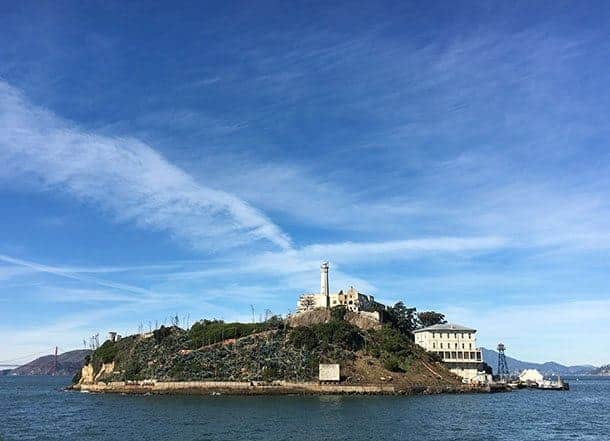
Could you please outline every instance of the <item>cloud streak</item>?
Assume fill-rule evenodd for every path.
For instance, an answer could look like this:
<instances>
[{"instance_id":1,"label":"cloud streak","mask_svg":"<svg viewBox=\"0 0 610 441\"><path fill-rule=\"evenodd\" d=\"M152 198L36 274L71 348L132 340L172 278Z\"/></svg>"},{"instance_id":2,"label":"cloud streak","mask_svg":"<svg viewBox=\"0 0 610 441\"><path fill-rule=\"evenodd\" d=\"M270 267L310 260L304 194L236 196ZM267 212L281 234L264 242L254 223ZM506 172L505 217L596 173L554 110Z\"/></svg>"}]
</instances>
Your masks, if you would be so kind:
<instances>
[{"instance_id":1,"label":"cloud streak","mask_svg":"<svg viewBox=\"0 0 610 441\"><path fill-rule=\"evenodd\" d=\"M32 183L36 190L60 191L109 212L120 222L133 222L143 228L167 232L200 250L212 250L230 247L263 239L282 250L291 247L291 239L260 211L233 195L201 184L182 170L171 164L147 144L131 138L116 138L89 133L45 110L30 104L15 88L0 80L0 161L6 165L0 172L0 177Z\"/></svg>"},{"instance_id":2,"label":"cloud streak","mask_svg":"<svg viewBox=\"0 0 610 441\"><path fill-rule=\"evenodd\" d=\"M35 271L54 275L86 283L90 283L96 285L128 292L142 296L157 297L158 294L143 288L127 284L109 281L87 276L81 275L60 267L51 266L20 259L5 255L0 255L0 261L14 265L28 268Z\"/></svg>"}]
</instances>

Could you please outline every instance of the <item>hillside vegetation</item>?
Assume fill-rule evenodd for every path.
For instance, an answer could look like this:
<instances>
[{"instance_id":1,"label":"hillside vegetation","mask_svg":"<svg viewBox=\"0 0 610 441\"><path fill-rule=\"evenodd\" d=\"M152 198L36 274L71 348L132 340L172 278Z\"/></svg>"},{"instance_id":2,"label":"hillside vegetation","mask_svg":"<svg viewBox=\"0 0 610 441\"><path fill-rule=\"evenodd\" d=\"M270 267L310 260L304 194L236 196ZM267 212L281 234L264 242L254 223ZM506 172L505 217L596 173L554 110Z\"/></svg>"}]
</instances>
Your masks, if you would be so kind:
<instances>
[{"instance_id":1,"label":"hillside vegetation","mask_svg":"<svg viewBox=\"0 0 610 441\"><path fill-rule=\"evenodd\" d=\"M449 372L429 354L411 341L410 334L389 323L377 329L361 329L345 320L343 311L335 311L325 321L304 326L292 327L286 322L276 317L262 323L226 323L215 320L205 320L195 323L188 331L175 327L161 327L148 336L133 335L114 342L108 341L95 351L87 361L92 363L95 372L99 373L102 363L114 362L114 372L100 376L99 381L117 381L155 379L168 381L207 380L240 381L313 381L318 379L318 363L337 363L341 365L343 381L347 383L377 383L390 380L394 384L436 386L459 384L459 380Z\"/></svg>"}]
</instances>

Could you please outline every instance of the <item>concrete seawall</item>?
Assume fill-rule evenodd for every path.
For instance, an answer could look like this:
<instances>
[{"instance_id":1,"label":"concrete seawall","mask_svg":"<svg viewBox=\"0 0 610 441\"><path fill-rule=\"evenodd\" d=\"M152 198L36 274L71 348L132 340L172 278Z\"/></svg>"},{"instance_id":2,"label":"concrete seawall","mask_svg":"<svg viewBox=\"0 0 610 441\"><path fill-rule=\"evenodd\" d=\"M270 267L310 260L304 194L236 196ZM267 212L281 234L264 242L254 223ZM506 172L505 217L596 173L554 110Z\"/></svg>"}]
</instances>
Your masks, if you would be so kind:
<instances>
[{"instance_id":1,"label":"concrete seawall","mask_svg":"<svg viewBox=\"0 0 610 441\"><path fill-rule=\"evenodd\" d=\"M166 382L150 380L144 381L116 382L87 384L76 384L70 389L98 393L156 394L177 394L208 395L216 393L235 395L280 395L291 394L314 395L402 395L448 393L457 393L490 392L482 388L438 388L414 387L404 390L397 390L393 385L354 385L332 384L320 384L316 382L304 382L300 383L279 381L270 383L260 382L189 381Z\"/></svg>"}]
</instances>

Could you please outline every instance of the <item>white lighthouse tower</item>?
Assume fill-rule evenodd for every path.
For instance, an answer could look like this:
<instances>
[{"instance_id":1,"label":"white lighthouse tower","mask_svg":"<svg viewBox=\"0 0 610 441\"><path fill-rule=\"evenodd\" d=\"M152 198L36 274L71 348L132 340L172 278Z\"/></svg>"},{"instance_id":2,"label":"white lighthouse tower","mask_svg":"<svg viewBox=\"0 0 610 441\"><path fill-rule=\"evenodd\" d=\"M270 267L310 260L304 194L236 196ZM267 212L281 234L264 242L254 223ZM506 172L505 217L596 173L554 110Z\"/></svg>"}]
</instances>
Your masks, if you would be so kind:
<instances>
[{"instance_id":1,"label":"white lighthouse tower","mask_svg":"<svg viewBox=\"0 0 610 441\"><path fill-rule=\"evenodd\" d=\"M325 299L325 305L327 309L330 307L329 284L329 278L328 274L329 270L329 263L326 261L322 263L320 270L321 276L321 284L320 293Z\"/></svg>"}]
</instances>

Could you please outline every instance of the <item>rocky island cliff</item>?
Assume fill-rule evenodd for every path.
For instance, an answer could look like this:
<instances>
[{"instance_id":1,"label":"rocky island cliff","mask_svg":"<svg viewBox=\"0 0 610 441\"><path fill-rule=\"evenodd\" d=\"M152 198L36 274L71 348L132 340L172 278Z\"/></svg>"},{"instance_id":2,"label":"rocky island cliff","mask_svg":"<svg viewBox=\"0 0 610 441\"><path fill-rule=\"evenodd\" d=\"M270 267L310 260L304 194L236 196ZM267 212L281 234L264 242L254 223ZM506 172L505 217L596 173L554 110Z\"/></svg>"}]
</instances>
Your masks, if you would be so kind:
<instances>
[{"instance_id":1,"label":"rocky island cliff","mask_svg":"<svg viewBox=\"0 0 610 441\"><path fill-rule=\"evenodd\" d=\"M398 324L368 321L360 315L337 309L312 311L284 320L274 317L263 323L226 323L215 320L205 320L195 323L188 331L177 327L162 327L150 333L129 336L116 341L107 341L89 356L80 373L75 376L73 388L79 390L115 392L262 393L421 393L458 392L473 389L462 384L460 380L432 355L413 343L409 333L403 332ZM340 381L329 384L320 384L318 375L320 363L340 364Z\"/></svg>"}]
</instances>

